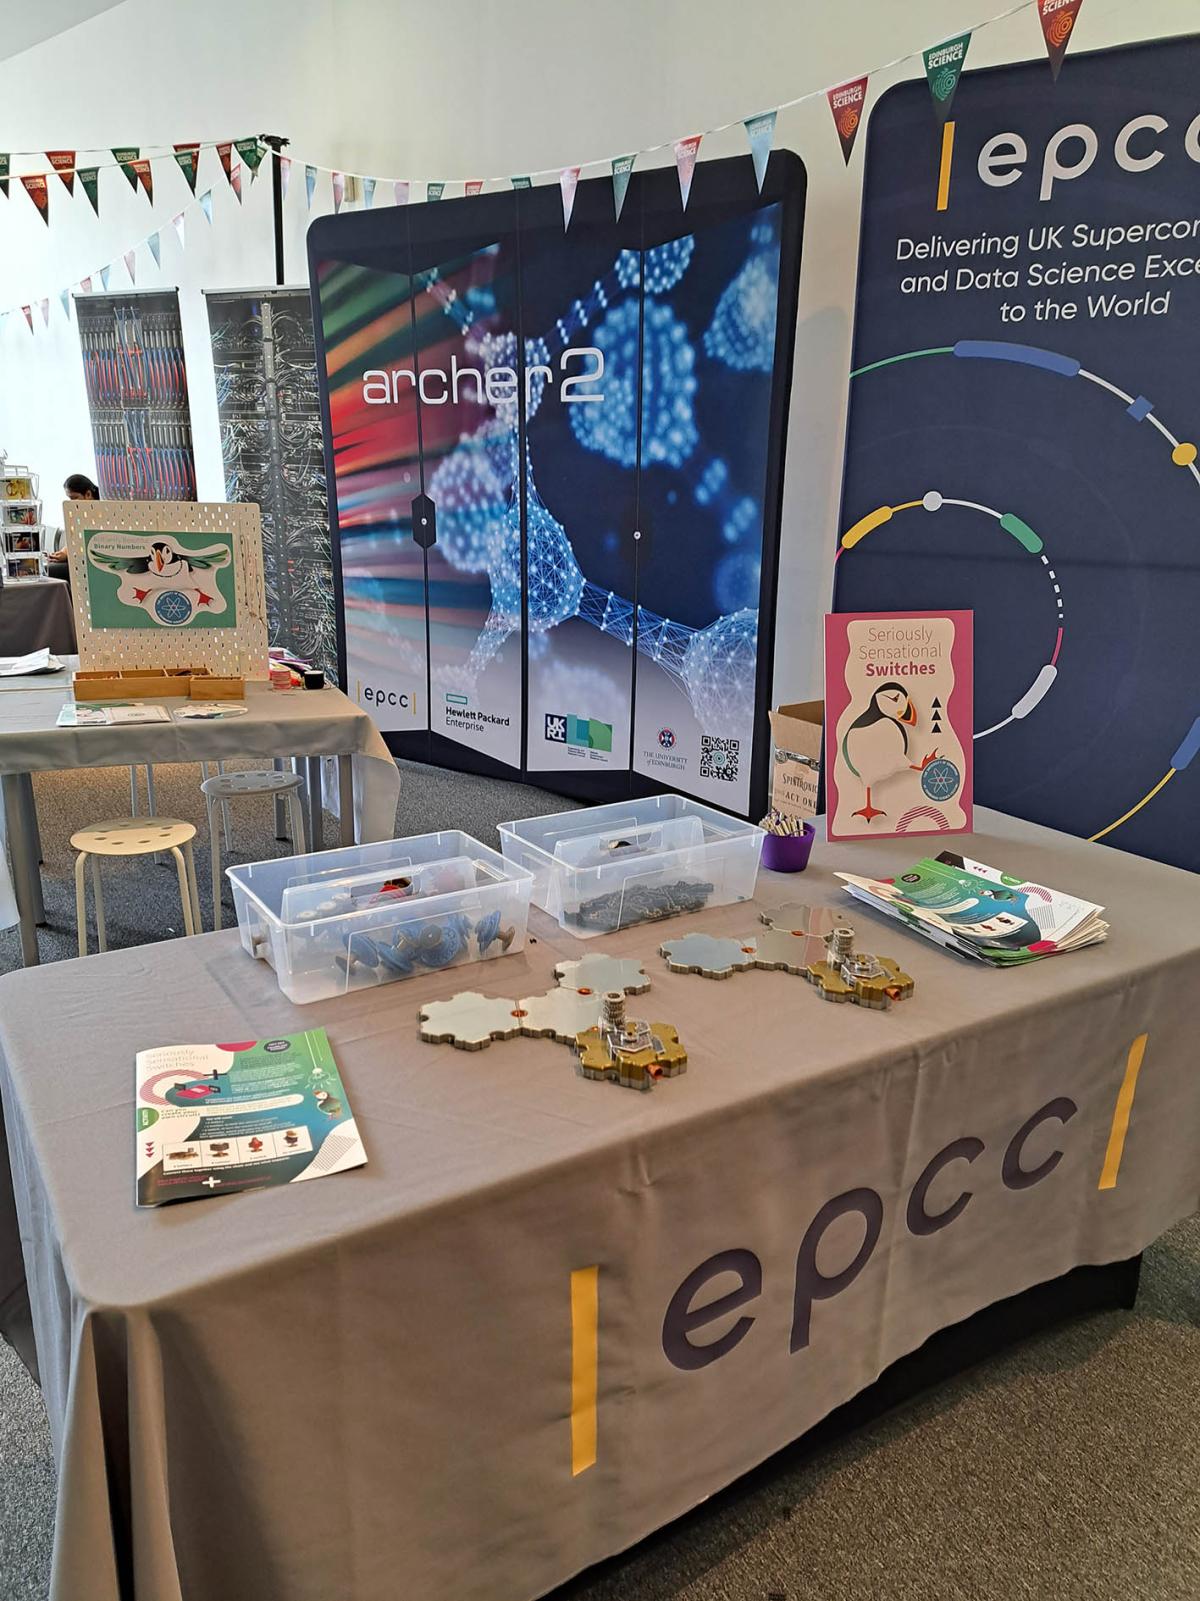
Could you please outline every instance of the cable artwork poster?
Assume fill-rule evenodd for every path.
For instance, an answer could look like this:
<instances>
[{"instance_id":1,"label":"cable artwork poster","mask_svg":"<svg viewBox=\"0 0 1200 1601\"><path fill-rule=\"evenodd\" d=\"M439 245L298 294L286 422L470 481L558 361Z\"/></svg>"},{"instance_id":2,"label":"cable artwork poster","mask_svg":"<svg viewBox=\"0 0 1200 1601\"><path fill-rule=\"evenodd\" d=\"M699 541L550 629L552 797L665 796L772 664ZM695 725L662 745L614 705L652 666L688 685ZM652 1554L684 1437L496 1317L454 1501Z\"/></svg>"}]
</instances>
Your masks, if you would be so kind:
<instances>
[{"instance_id":1,"label":"cable artwork poster","mask_svg":"<svg viewBox=\"0 0 1200 1601\"><path fill-rule=\"evenodd\" d=\"M307 289L208 292L207 296L227 497L232 501L251 501L261 508L264 566L271 643L324 670L329 681L337 683L337 644L319 392L317 388L311 302Z\"/></svg>"},{"instance_id":2,"label":"cable artwork poster","mask_svg":"<svg viewBox=\"0 0 1200 1601\"><path fill-rule=\"evenodd\" d=\"M499 776L529 776L563 793L603 802L671 787L744 816L765 806L769 755L767 734L782 475L805 184L803 166L792 152L774 151L760 193L751 156L698 164L685 213L673 168L633 174L617 220L608 178L578 184L566 230L560 189L549 185L317 220L308 233L321 382L327 413L331 520L349 694L370 710L399 754Z\"/></svg>"},{"instance_id":3,"label":"cable artwork poster","mask_svg":"<svg viewBox=\"0 0 1200 1601\"><path fill-rule=\"evenodd\" d=\"M100 491L104 499L195 501L196 483L187 378L177 291L134 292L117 295L76 295L75 302Z\"/></svg>"}]
</instances>

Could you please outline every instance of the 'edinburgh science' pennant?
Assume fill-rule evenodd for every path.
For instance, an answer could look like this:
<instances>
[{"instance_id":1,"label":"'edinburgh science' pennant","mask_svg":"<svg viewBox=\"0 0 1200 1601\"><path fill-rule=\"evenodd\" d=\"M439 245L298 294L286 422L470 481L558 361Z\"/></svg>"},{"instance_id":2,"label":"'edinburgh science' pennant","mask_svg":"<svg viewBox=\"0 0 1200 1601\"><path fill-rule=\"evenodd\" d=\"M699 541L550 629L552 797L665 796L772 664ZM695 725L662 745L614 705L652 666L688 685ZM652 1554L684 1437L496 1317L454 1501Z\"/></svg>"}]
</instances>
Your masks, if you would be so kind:
<instances>
[{"instance_id":1,"label":"'edinburgh science' pennant","mask_svg":"<svg viewBox=\"0 0 1200 1601\"><path fill-rule=\"evenodd\" d=\"M150 159L143 158L130 163L150 203L153 204L153 177Z\"/></svg>"},{"instance_id":2,"label":"'edinburgh science' pennant","mask_svg":"<svg viewBox=\"0 0 1200 1601\"><path fill-rule=\"evenodd\" d=\"M1038 0L1038 13L1049 60L1053 80L1057 80L1075 23L1084 0Z\"/></svg>"},{"instance_id":3,"label":"'edinburgh science' pennant","mask_svg":"<svg viewBox=\"0 0 1200 1601\"><path fill-rule=\"evenodd\" d=\"M371 209L373 205L373 201L376 188L376 178L364 176L362 181L364 209Z\"/></svg>"},{"instance_id":4,"label":"'edinburgh science' pennant","mask_svg":"<svg viewBox=\"0 0 1200 1601\"><path fill-rule=\"evenodd\" d=\"M174 158L185 178L193 195L195 195L198 175L200 144L196 142L174 144Z\"/></svg>"},{"instance_id":5,"label":"'edinburgh science' pennant","mask_svg":"<svg viewBox=\"0 0 1200 1601\"><path fill-rule=\"evenodd\" d=\"M612 178L615 213L615 219L619 222L637 154L615 157L612 162Z\"/></svg>"},{"instance_id":6,"label":"'edinburgh science' pennant","mask_svg":"<svg viewBox=\"0 0 1200 1601\"><path fill-rule=\"evenodd\" d=\"M440 201L443 197L446 184L442 181L431 181L426 183L427 199L428 202Z\"/></svg>"},{"instance_id":7,"label":"'edinburgh science' pennant","mask_svg":"<svg viewBox=\"0 0 1200 1601\"><path fill-rule=\"evenodd\" d=\"M259 166L263 160L265 148L256 137L243 139L236 141L235 147L242 160L250 169L253 177L257 172Z\"/></svg>"},{"instance_id":8,"label":"'edinburgh science' pennant","mask_svg":"<svg viewBox=\"0 0 1200 1601\"><path fill-rule=\"evenodd\" d=\"M286 200L289 187L292 162L290 157L280 155L277 159L279 167L281 192L281 199Z\"/></svg>"},{"instance_id":9,"label":"'edinburgh science' pennant","mask_svg":"<svg viewBox=\"0 0 1200 1601\"><path fill-rule=\"evenodd\" d=\"M937 117L942 124L947 121L972 35L968 32L923 51L922 57L928 84Z\"/></svg>"},{"instance_id":10,"label":"'edinburgh science' pennant","mask_svg":"<svg viewBox=\"0 0 1200 1601\"><path fill-rule=\"evenodd\" d=\"M147 243L152 256L157 267L161 267L161 244L159 231L156 231L147 238Z\"/></svg>"},{"instance_id":11,"label":"'edinburgh science' pennant","mask_svg":"<svg viewBox=\"0 0 1200 1601\"><path fill-rule=\"evenodd\" d=\"M345 196L345 178L343 174L335 171L332 175L332 189L335 214L339 213Z\"/></svg>"},{"instance_id":12,"label":"'edinburgh science' pennant","mask_svg":"<svg viewBox=\"0 0 1200 1601\"><path fill-rule=\"evenodd\" d=\"M98 217L98 167L78 169L78 176L82 187L95 213Z\"/></svg>"},{"instance_id":13,"label":"'edinburgh science' pennant","mask_svg":"<svg viewBox=\"0 0 1200 1601\"><path fill-rule=\"evenodd\" d=\"M11 159L9 153L0 153L0 193L7 199L9 194L9 179Z\"/></svg>"},{"instance_id":14,"label":"'edinburgh science' pennant","mask_svg":"<svg viewBox=\"0 0 1200 1601\"><path fill-rule=\"evenodd\" d=\"M124 173L131 187L136 191L138 184L138 175L133 169L133 164L138 158L140 154L140 147L110 147L113 155Z\"/></svg>"},{"instance_id":15,"label":"'edinburgh science' pennant","mask_svg":"<svg viewBox=\"0 0 1200 1601\"><path fill-rule=\"evenodd\" d=\"M749 141L758 191L761 194L772 146L778 111L772 110L748 119L744 124Z\"/></svg>"},{"instance_id":16,"label":"'edinburgh science' pennant","mask_svg":"<svg viewBox=\"0 0 1200 1601\"><path fill-rule=\"evenodd\" d=\"M410 186L408 180L396 180L393 185L394 203L398 205L408 204L409 200Z\"/></svg>"},{"instance_id":17,"label":"'edinburgh science' pennant","mask_svg":"<svg viewBox=\"0 0 1200 1601\"><path fill-rule=\"evenodd\" d=\"M560 187L562 200L564 232L569 228L581 168L579 166L561 168L560 175Z\"/></svg>"},{"instance_id":18,"label":"'edinburgh science' pennant","mask_svg":"<svg viewBox=\"0 0 1200 1601\"><path fill-rule=\"evenodd\" d=\"M464 190L464 195L469 197L478 195L482 192L484 180L480 179L474 179L465 181Z\"/></svg>"},{"instance_id":19,"label":"'edinburgh science' pennant","mask_svg":"<svg viewBox=\"0 0 1200 1601\"><path fill-rule=\"evenodd\" d=\"M697 155L703 135L693 135L675 142L674 148L683 210L687 208Z\"/></svg>"},{"instance_id":20,"label":"'edinburgh science' pennant","mask_svg":"<svg viewBox=\"0 0 1200 1601\"><path fill-rule=\"evenodd\" d=\"M44 221L48 226L49 216L49 193L46 175L22 175L20 181Z\"/></svg>"},{"instance_id":21,"label":"'edinburgh science' pennant","mask_svg":"<svg viewBox=\"0 0 1200 1601\"><path fill-rule=\"evenodd\" d=\"M868 79L865 75L825 91L832 114L845 161L848 166L860 125L865 104Z\"/></svg>"},{"instance_id":22,"label":"'edinburgh science' pennant","mask_svg":"<svg viewBox=\"0 0 1200 1601\"><path fill-rule=\"evenodd\" d=\"M46 152L53 169L58 175L66 188L69 195L73 195L73 190L75 174L75 150L56 150Z\"/></svg>"}]
</instances>

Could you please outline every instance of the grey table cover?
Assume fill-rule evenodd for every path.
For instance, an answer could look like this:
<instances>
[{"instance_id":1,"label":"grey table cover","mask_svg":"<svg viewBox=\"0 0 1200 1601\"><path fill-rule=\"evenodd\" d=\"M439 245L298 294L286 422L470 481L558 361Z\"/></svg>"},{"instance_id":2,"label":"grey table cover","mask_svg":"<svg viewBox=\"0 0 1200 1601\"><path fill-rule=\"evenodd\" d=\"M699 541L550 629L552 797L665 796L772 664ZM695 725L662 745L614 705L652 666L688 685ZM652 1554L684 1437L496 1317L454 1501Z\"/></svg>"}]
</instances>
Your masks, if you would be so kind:
<instances>
[{"instance_id":1,"label":"grey table cover","mask_svg":"<svg viewBox=\"0 0 1200 1601\"><path fill-rule=\"evenodd\" d=\"M47 647L55 654L73 653L77 647L70 590L66 582L57 578L44 577L19 580L9 579L0 589L0 655L18 656Z\"/></svg>"},{"instance_id":2,"label":"grey table cover","mask_svg":"<svg viewBox=\"0 0 1200 1601\"><path fill-rule=\"evenodd\" d=\"M941 1327L1079 1264L1128 1258L1197 1206L1200 1195L1200 1094L1194 1010L1200 983L1200 898L1192 875L978 810L976 835L817 848L805 877L759 876L760 905L807 899L845 906L830 868L888 873L939 843L1107 904L1113 928L1107 945L1009 972L972 966L850 905L861 947L898 956L917 982L914 997L884 1014L825 1003L800 977L758 970L721 981L668 973L656 947L670 933L752 933L758 906L722 908L588 942L586 949L643 957L653 985L633 1010L681 1029L689 1070L644 1095L577 1077L569 1049L548 1040L510 1040L473 1053L418 1042L417 1005L470 986L519 999L549 986L554 960L585 949L543 917L523 954L295 1009L228 931L0 978L0 1080L17 1213L0 1211L0 1307L19 1340L26 1278L41 1374L60 1469L53 1601L397 1601L524 1601L667 1522L793 1439ZM266 1036L326 1027L369 1152L365 1169L310 1184L144 1212L133 1208L133 1060L141 1046Z\"/></svg>"}]
</instances>

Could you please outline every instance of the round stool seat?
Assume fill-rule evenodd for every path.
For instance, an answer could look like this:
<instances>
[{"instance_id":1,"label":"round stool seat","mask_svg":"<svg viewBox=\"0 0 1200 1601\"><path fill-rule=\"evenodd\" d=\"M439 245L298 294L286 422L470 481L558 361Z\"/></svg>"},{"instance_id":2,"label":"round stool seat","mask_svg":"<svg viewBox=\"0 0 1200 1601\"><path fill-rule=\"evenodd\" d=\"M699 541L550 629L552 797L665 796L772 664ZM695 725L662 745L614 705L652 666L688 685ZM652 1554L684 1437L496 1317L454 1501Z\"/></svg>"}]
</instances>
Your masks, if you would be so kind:
<instances>
[{"instance_id":1,"label":"round stool seat","mask_svg":"<svg viewBox=\"0 0 1200 1601\"><path fill-rule=\"evenodd\" d=\"M203 794L219 799L229 799L248 794L283 794L298 789L302 781L300 774L270 770L247 770L214 776L203 780L200 787Z\"/></svg>"},{"instance_id":2,"label":"round stool seat","mask_svg":"<svg viewBox=\"0 0 1200 1601\"><path fill-rule=\"evenodd\" d=\"M119 857L133 857L161 852L187 844L195 838L197 828L189 822L152 816L141 818L119 818L100 822L72 834L70 842L73 849L93 855Z\"/></svg>"}]
</instances>

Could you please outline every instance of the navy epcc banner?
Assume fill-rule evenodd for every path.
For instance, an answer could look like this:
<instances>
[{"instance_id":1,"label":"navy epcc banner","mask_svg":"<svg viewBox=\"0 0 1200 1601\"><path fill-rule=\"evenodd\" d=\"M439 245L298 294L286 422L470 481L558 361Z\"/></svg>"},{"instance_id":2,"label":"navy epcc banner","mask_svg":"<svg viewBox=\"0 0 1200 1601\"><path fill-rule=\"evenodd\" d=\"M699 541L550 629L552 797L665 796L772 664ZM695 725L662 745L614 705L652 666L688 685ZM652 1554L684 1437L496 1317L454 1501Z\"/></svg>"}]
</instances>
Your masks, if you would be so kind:
<instances>
[{"instance_id":1,"label":"navy epcc banner","mask_svg":"<svg viewBox=\"0 0 1200 1601\"><path fill-rule=\"evenodd\" d=\"M1197 664L1200 564L1200 38L1189 37L1068 58L1056 84L1044 61L963 75L944 131L922 79L892 89L878 102L870 122L842 520L835 570L838 611L975 609L975 797L979 803L1194 870L1200 868L1200 671Z\"/></svg>"},{"instance_id":2,"label":"navy epcc banner","mask_svg":"<svg viewBox=\"0 0 1200 1601\"><path fill-rule=\"evenodd\" d=\"M685 212L674 167L632 176L618 219L609 178L579 184L567 230L557 184L320 219L309 230L309 249L341 622L342 681L404 756L536 782L582 798L605 801L672 787L746 816L766 804L770 680L785 423L792 364L804 190L800 159L773 152L760 193L750 156L698 165Z\"/></svg>"}]
</instances>

